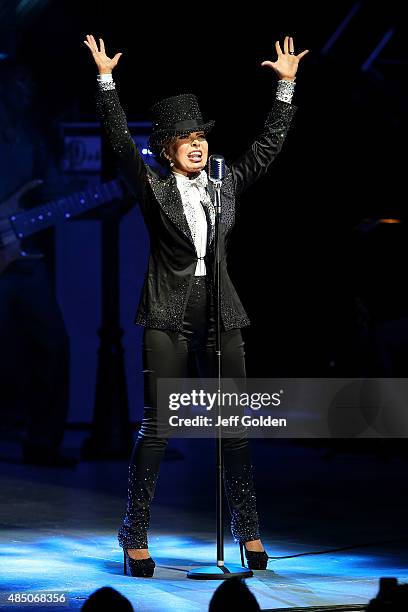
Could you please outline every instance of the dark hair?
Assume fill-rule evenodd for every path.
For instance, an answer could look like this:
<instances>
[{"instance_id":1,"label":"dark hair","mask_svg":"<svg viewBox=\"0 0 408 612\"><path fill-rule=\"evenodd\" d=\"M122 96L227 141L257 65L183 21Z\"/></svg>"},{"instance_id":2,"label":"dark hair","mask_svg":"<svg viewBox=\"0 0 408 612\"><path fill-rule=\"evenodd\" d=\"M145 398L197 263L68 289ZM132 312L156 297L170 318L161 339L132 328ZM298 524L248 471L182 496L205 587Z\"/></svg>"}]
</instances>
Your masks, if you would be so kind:
<instances>
[{"instance_id":1,"label":"dark hair","mask_svg":"<svg viewBox=\"0 0 408 612\"><path fill-rule=\"evenodd\" d=\"M155 161L163 167L168 168L169 166L169 160L165 157L162 150L172 145L171 144L179 138L177 136L171 138L167 140L159 147L154 147L152 151Z\"/></svg>"},{"instance_id":2,"label":"dark hair","mask_svg":"<svg viewBox=\"0 0 408 612\"><path fill-rule=\"evenodd\" d=\"M169 166L169 160L165 157L163 153L163 149L165 149L170 146L174 142L181 138L187 137L191 132L191 130L187 131L188 132L178 134L169 138L160 145L155 147L151 148L154 160L163 167L168 168ZM207 138L207 134L205 134L206 140Z\"/></svg>"}]
</instances>

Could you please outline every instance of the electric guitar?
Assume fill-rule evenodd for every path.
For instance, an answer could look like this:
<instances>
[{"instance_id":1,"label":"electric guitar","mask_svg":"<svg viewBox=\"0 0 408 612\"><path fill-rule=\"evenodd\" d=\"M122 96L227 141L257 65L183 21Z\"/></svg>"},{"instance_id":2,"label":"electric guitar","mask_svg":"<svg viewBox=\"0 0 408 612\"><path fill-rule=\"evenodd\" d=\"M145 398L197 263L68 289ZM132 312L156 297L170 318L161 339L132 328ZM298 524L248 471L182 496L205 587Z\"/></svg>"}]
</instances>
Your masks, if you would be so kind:
<instances>
[{"instance_id":1,"label":"electric guitar","mask_svg":"<svg viewBox=\"0 0 408 612\"><path fill-rule=\"evenodd\" d=\"M54 200L29 210L23 210L20 205L20 199L28 191L39 185L42 181L35 180L25 184L4 202L0 204L0 276L11 263L17 260L26 259L30 256L22 250L21 240L28 236L60 222L71 218L93 209L114 199L124 197L124 191L120 182L116 180L101 184L87 190Z\"/></svg>"}]
</instances>

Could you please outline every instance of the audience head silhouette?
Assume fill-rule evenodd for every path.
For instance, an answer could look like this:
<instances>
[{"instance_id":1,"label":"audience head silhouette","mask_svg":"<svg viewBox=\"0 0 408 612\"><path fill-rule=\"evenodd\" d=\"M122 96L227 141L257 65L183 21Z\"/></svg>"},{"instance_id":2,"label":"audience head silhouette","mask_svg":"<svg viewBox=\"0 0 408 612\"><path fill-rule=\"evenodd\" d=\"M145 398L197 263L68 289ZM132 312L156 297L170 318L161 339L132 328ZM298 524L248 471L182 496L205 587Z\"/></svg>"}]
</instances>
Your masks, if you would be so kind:
<instances>
[{"instance_id":1,"label":"audience head silhouette","mask_svg":"<svg viewBox=\"0 0 408 612\"><path fill-rule=\"evenodd\" d=\"M230 578L224 580L216 590L214 593L209 605L209 612L222 612L229 609L234 610L245 610L245 612L252 612L259 611L260 609L258 602L243 580L238 578Z\"/></svg>"},{"instance_id":2,"label":"audience head silhouette","mask_svg":"<svg viewBox=\"0 0 408 612\"><path fill-rule=\"evenodd\" d=\"M367 612L406 612L408 609L408 584L398 584L397 578L391 577L384 577L380 579L379 591L376 597L370 601L366 609Z\"/></svg>"},{"instance_id":3,"label":"audience head silhouette","mask_svg":"<svg viewBox=\"0 0 408 612\"><path fill-rule=\"evenodd\" d=\"M92 593L82 606L81 610L85 612L99 612L103 610L106 611L111 610L117 612L134 612L133 607L129 600L116 590L110 587L103 587Z\"/></svg>"}]
</instances>

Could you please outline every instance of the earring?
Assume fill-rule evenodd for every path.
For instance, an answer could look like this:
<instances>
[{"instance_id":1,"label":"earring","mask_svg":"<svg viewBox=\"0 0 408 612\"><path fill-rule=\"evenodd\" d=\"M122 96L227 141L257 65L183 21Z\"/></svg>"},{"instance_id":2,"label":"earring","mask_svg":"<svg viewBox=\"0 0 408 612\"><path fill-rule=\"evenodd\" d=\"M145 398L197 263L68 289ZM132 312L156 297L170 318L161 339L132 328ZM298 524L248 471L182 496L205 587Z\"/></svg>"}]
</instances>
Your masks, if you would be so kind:
<instances>
[{"instance_id":1,"label":"earring","mask_svg":"<svg viewBox=\"0 0 408 612\"><path fill-rule=\"evenodd\" d=\"M171 159L170 161L170 167L173 167L174 165L174 163Z\"/></svg>"}]
</instances>

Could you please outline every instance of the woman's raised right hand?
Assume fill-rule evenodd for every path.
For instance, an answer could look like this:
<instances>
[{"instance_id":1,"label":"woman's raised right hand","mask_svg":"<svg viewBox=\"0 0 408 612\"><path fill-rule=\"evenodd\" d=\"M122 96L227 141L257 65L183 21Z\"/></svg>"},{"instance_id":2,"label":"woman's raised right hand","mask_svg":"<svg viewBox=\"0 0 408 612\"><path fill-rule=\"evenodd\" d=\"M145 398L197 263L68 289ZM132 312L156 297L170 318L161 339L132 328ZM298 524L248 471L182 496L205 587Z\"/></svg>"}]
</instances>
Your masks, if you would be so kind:
<instances>
[{"instance_id":1,"label":"woman's raised right hand","mask_svg":"<svg viewBox=\"0 0 408 612\"><path fill-rule=\"evenodd\" d=\"M117 64L122 54L123 53L118 53L112 58L108 57L105 52L105 48L103 39L99 38L100 46L100 51L93 35L87 35L84 43L87 45L91 52L96 65L100 74L110 74Z\"/></svg>"}]
</instances>

